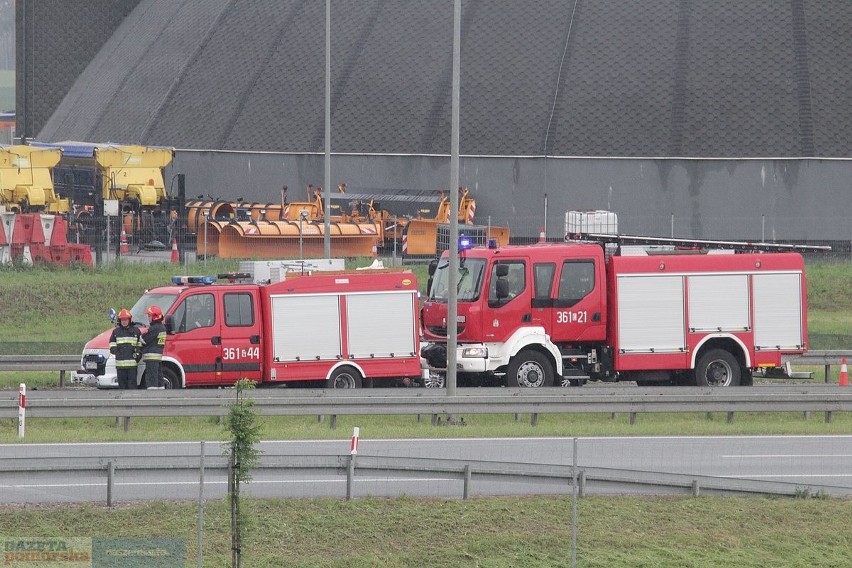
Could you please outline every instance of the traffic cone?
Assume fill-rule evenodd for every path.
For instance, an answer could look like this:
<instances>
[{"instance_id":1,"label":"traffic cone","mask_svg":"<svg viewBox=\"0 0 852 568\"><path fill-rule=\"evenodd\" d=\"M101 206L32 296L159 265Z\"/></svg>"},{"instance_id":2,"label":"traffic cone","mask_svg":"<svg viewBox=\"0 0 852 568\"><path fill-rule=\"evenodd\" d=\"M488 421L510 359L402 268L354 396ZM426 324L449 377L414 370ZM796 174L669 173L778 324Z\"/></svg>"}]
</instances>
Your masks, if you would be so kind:
<instances>
[{"instance_id":1,"label":"traffic cone","mask_svg":"<svg viewBox=\"0 0 852 568\"><path fill-rule=\"evenodd\" d=\"M546 242L546 238L545 231L544 227L541 227L540 230L539 243L543 243Z\"/></svg>"},{"instance_id":2,"label":"traffic cone","mask_svg":"<svg viewBox=\"0 0 852 568\"><path fill-rule=\"evenodd\" d=\"M845 357L841 359L841 364L839 378L839 386L848 386L849 383L846 358Z\"/></svg>"},{"instance_id":3,"label":"traffic cone","mask_svg":"<svg viewBox=\"0 0 852 568\"><path fill-rule=\"evenodd\" d=\"M175 264L179 264L179 253L176 241L176 239L172 239L171 256L171 260L170 258L171 263Z\"/></svg>"},{"instance_id":4,"label":"traffic cone","mask_svg":"<svg viewBox=\"0 0 852 568\"><path fill-rule=\"evenodd\" d=\"M123 227L120 236L120 253L125 254L129 253L129 249L126 232Z\"/></svg>"}]
</instances>

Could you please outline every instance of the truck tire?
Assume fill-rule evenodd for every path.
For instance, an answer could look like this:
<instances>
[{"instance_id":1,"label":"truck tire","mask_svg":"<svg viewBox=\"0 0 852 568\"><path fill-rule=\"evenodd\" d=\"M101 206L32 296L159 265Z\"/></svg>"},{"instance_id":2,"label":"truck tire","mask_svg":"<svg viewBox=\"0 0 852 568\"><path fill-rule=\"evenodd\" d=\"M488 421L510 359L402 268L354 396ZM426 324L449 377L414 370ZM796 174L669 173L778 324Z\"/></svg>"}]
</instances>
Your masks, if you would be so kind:
<instances>
[{"instance_id":1,"label":"truck tire","mask_svg":"<svg viewBox=\"0 0 852 568\"><path fill-rule=\"evenodd\" d=\"M702 355L698 361L695 370L695 385L702 386L720 387L739 386L741 379L741 369L739 363L731 353L722 349L711 349Z\"/></svg>"},{"instance_id":2,"label":"truck tire","mask_svg":"<svg viewBox=\"0 0 852 568\"><path fill-rule=\"evenodd\" d=\"M535 388L553 385L554 373L552 365L548 358L540 352L525 348L509 361L507 373L507 384L511 387L524 387Z\"/></svg>"},{"instance_id":3,"label":"truck tire","mask_svg":"<svg viewBox=\"0 0 852 568\"><path fill-rule=\"evenodd\" d=\"M362 379L358 371L352 367L345 366L335 369L326 382L326 388L333 389L346 389L361 388L362 384Z\"/></svg>"},{"instance_id":4,"label":"truck tire","mask_svg":"<svg viewBox=\"0 0 852 568\"><path fill-rule=\"evenodd\" d=\"M177 375L174 370L168 367L161 367L161 385L165 387L165 389L178 389L182 388L179 377Z\"/></svg>"}]
</instances>

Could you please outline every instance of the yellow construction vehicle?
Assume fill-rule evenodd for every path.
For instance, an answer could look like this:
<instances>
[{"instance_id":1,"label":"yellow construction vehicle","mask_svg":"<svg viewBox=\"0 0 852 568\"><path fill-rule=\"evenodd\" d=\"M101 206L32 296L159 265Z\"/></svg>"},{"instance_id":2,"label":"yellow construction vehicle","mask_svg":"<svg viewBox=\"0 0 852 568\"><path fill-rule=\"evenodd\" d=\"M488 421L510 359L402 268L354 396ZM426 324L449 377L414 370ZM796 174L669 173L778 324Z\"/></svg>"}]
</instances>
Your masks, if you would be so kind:
<instances>
[{"instance_id":1,"label":"yellow construction vehicle","mask_svg":"<svg viewBox=\"0 0 852 568\"><path fill-rule=\"evenodd\" d=\"M62 153L60 149L47 149L21 145L0 146L0 203L7 211L25 213L34 212L55 213L67 213L69 205L68 200L57 197L51 176L53 168L59 163Z\"/></svg>"},{"instance_id":2,"label":"yellow construction vehicle","mask_svg":"<svg viewBox=\"0 0 852 568\"><path fill-rule=\"evenodd\" d=\"M441 192L441 198L436 215L432 218L413 218L407 221L402 238L402 249L404 255L420 255L433 256L449 247L449 225L451 214L451 203L448 196ZM458 219L460 232L483 244L490 240L494 240L502 246L507 245L509 241L509 227L483 226L474 224L476 205L467 188L459 188L459 200Z\"/></svg>"},{"instance_id":3,"label":"yellow construction vehicle","mask_svg":"<svg viewBox=\"0 0 852 568\"><path fill-rule=\"evenodd\" d=\"M62 150L61 159L52 172L56 193L70 202L71 222L80 227L83 233L98 232L98 218L102 216L104 200L117 200L120 206L121 224L116 230L124 229L128 238L140 245L155 241L168 242L176 205L170 202L165 187L164 170L173 160L174 152L173 148L77 142L70 141L54 143L33 143L33 147ZM90 235L94 239L100 236Z\"/></svg>"}]
</instances>

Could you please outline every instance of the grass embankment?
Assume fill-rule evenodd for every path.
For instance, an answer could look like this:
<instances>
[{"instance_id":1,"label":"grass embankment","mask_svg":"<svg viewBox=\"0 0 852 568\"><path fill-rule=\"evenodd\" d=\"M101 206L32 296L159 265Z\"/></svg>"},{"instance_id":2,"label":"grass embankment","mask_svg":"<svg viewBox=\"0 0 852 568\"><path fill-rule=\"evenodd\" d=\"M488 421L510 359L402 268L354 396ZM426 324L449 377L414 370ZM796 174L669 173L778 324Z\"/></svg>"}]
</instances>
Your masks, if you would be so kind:
<instances>
[{"instance_id":1,"label":"grass embankment","mask_svg":"<svg viewBox=\"0 0 852 568\"><path fill-rule=\"evenodd\" d=\"M449 566L530 567L571 566L572 498L530 497L461 500L363 499L348 501L329 499L282 499L246 500L242 508L252 525L243 538L242 564L254 567L445 567ZM607 568L721 566L753 567L848 566L850 545L847 524L850 511L849 501L816 499L587 497L578 503L577 566ZM194 502L129 505L110 509L89 505L79 506L7 508L0 519L0 535L55 537L59 536L168 537L184 540L186 565L195 567L197 511ZM204 566L227 566L230 560L229 509L219 500L206 504L203 548Z\"/></svg>"}]
</instances>

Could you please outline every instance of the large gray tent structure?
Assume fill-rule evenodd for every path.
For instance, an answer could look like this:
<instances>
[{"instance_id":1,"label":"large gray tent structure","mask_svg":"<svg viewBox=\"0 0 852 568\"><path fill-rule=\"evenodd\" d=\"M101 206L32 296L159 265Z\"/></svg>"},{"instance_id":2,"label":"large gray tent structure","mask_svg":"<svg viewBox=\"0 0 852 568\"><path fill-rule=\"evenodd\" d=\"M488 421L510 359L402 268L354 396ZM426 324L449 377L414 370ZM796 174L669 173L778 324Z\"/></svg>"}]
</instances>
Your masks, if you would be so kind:
<instances>
[{"instance_id":1,"label":"large gray tent structure","mask_svg":"<svg viewBox=\"0 0 852 568\"><path fill-rule=\"evenodd\" d=\"M850 240L852 109L852 4L841 1L720 0L712 3L689 0L462 0L460 145L462 185L470 187L478 202L477 221L511 225L515 234L535 234L545 224L549 238L560 236L566 209L609 209L618 212L623 232L707 238ZM322 184L324 136L325 1L319 0L121 0L106 3L80 0L20 0L17 4L17 133L42 142L74 140L175 146L178 150L173 169L187 174L188 193L275 202L282 184L294 188ZM331 5L332 181L356 191L436 190L449 184L453 0L332 0Z\"/></svg>"}]
</instances>

